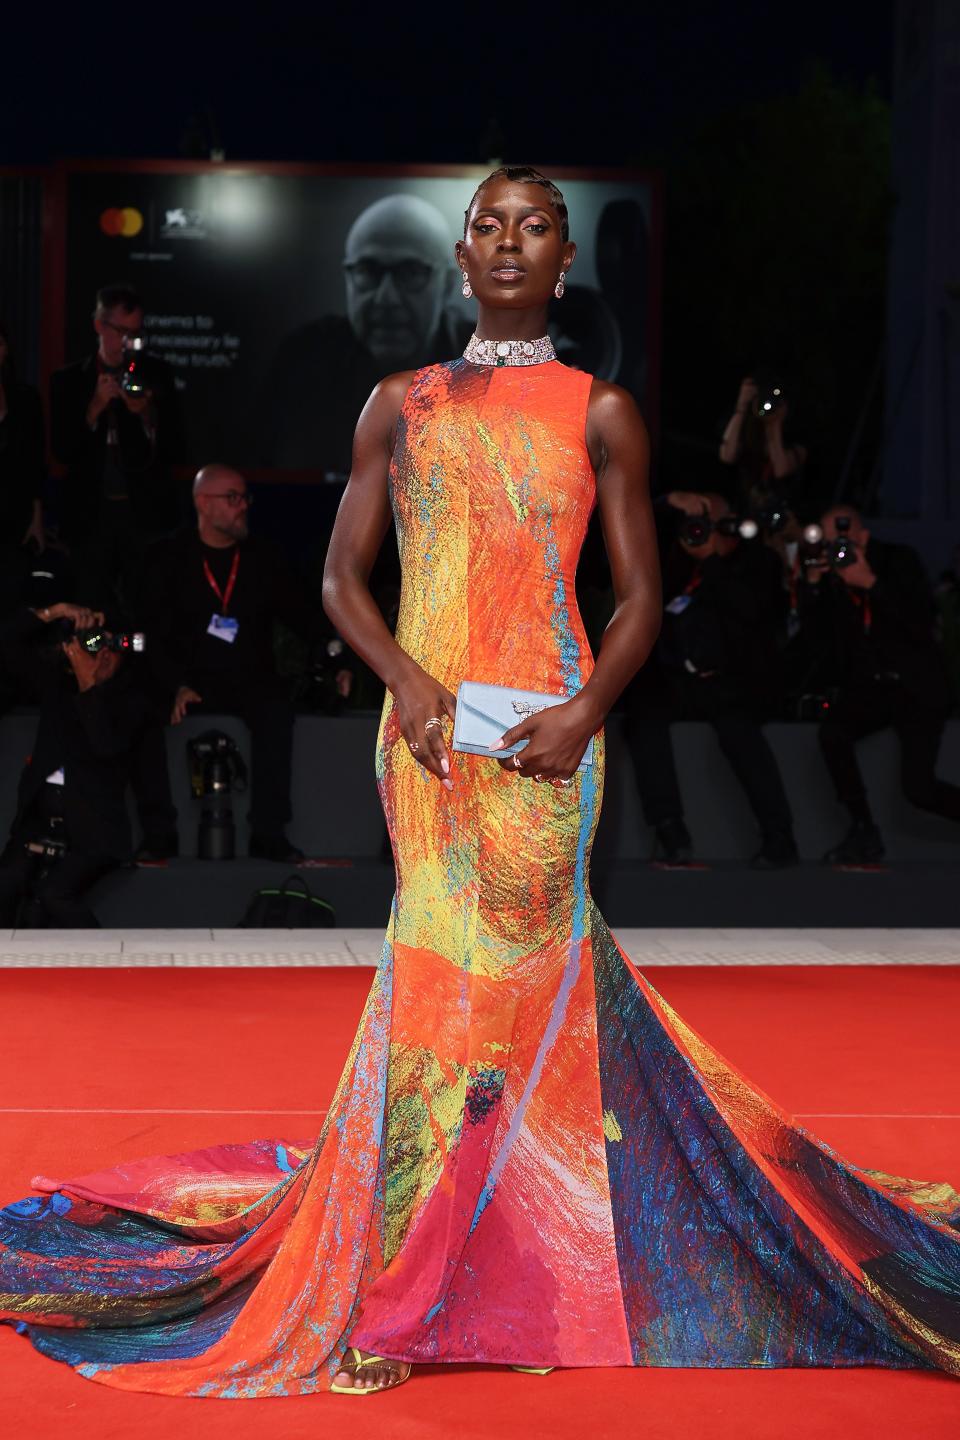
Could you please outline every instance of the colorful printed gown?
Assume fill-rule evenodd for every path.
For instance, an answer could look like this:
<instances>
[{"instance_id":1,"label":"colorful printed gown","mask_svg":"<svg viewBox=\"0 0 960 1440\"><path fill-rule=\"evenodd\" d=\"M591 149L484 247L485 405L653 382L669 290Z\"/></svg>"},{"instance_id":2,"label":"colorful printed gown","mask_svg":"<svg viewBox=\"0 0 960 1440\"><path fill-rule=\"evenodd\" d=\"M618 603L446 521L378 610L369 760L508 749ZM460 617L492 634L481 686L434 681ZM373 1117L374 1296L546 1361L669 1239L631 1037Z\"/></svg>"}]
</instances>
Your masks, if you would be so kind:
<instances>
[{"instance_id":1,"label":"colorful printed gown","mask_svg":"<svg viewBox=\"0 0 960 1440\"><path fill-rule=\"evenodd\" d=\"M947 1186L899 1179L851 1166L768 1101L688 1027L624 957L590 899L587 870L603 785L603 748L567 789L532 782L483 757L454 755L450 794L412 759L388 695L383 712L376 767L397 865L397 891L379 968L323 1132L311 1150L273 1139L145 1160L71 1181L34 1181L41 1193L2 1212L0 1311L42 1350L113 1388L229 1398L306 1394L327 1389L348 1341L393 1358L552 1366L935 1366L960 1374L960 1198ZM574 574L596 488L584 440L590 377L556 363L490 369L459 360L419 371L403 407L390 484L404 572L398 643L450 690L464 678L574 695L593 664L575 601Z\"/></svg>"}]
</instances>

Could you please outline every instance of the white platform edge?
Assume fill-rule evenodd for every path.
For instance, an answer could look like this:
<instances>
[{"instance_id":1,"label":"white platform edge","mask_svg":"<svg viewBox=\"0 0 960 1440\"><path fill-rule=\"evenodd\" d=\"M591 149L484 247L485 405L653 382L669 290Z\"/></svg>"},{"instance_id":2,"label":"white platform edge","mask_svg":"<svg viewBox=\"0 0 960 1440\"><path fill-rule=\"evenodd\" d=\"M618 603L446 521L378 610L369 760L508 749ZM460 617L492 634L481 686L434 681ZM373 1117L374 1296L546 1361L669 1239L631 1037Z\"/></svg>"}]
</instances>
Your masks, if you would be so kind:
<instances>
[{"instance_id":1,"label":"white platform edge","mask_svg":"<svg viewBox=\"0 0 960 1440\"><path fill-rule=\"evenodd\" d=\"M285 967L376 966L382 952L383 930L345 928L330 930L162 930L0 931L0 969L47 967ZM624 950L637 965L859 965L960 964L960 929L643 929L627 928L613 932Z\"/></svg>"}]
</instances>

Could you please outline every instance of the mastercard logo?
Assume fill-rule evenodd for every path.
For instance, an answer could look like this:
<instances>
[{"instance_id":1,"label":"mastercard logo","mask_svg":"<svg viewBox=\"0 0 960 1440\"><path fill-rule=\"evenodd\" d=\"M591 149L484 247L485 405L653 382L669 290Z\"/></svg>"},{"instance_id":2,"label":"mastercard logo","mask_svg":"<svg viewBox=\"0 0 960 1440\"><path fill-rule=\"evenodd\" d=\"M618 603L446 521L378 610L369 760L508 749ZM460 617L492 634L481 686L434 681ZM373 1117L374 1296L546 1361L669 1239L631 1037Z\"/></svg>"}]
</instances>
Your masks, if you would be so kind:
<instances>
[{"instance_id":1,"label":"mastercard logo","mask_svg":"<svg viewBox=\"0 0 960 1440\"><path fill-rule=\"evenodd\" d=\"M109 208L102 212L99 218L100 229L106 236L132 238L141 232L145 219L140 211L132 207L123 208Z\"/></svg>"}]
</instances>

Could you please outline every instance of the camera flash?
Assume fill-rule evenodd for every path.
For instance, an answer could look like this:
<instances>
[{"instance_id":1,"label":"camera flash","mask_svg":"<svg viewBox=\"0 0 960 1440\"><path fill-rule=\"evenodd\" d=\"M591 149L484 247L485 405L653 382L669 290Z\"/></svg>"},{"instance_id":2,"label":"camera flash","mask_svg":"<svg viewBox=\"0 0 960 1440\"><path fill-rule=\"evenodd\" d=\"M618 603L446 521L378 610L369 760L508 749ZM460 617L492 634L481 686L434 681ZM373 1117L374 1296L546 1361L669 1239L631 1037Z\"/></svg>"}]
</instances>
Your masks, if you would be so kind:
<instances>
[{"instance_id":1,"label":"camera flash","mask_svg":"<svg viewBox=\"0 0 960 1440\"><path fill-rule=\"evenodd\" d=\"M821 527L816 524L811 524L806 526L803 532L803 537L805 542L810 545L814 545L820 542L823 537L823 533Z\"/></svg>"},{"instance_id":2,"label":"camera flash","mask_svg":"<svg viewBox=\"0 0 960 1440\"><path fill-rule=\"evenodd\" d=\"M755 520L749 518L742 520L738 527L740 536L745 539L753 539L758 535L759 528Z\"/></svg>"}]
</instances>

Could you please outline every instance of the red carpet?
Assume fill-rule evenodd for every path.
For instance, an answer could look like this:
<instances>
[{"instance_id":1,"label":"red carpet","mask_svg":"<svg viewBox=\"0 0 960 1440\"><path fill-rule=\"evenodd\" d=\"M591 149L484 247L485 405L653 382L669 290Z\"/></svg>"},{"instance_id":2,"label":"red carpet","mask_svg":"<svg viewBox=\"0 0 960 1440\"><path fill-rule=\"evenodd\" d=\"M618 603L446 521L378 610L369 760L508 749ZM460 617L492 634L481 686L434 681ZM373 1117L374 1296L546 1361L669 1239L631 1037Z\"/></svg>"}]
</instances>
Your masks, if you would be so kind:
<instances>
[{"instance_id":1,"label":"red carpet","mask_svg":"<svg viewBox=\"0 0 960 1440\"><path fill-rule=\"evenodd\" d=\"M306 1138L317 1132L320 1113L329 1100L372 973L363 969L45 969L0 971L4 1027L4 1083L0 1101L0 1200L25 1196L33 1173L69 1175L130 1157L264 1135ZM388 1440L507 1440L511 1436L714 1440L817 1440L845 1436L947 1440L960 1435L960 1382L936 1375L874 1371L829 1372L571 1371L540 1378L482 1369L426 1369L396 1395L366 1399L360 1407L337 1397L230 1403L123 1394L96 1386L40 1355L5 1326L0 1329L0 1433L43 1440L152 1440L156 1437L300 1440L376 1436ZM688 1021L784 1106L854 1161L901 1174L960 1183L960 1069L956 1062L960 1015L960 967L777 967L646 968L647 976Z\"/></svg>"}]
</instances>

